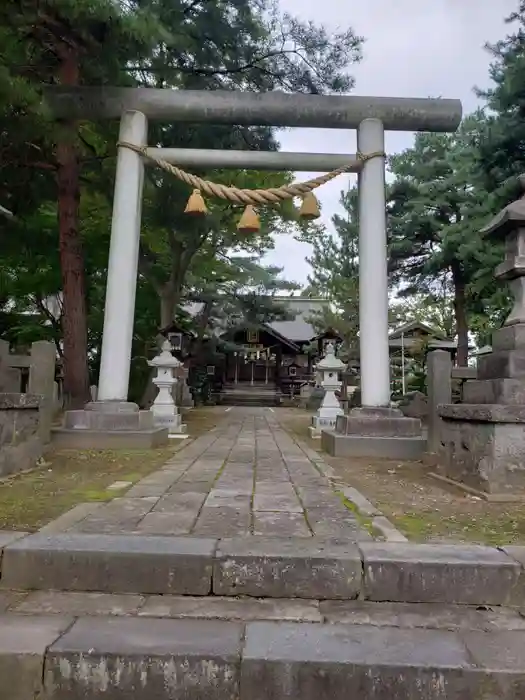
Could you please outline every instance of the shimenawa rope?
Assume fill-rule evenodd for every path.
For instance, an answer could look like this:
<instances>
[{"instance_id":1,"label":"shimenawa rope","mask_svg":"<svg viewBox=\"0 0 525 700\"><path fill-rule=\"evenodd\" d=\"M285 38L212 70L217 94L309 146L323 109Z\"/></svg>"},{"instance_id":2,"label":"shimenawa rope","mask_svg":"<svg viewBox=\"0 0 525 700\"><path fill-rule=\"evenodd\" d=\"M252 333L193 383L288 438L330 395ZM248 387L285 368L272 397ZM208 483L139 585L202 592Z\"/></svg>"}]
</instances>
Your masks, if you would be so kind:
<instances>
[{"instance_id":1,"label":"shimenawa rope","mask_svg":"<svg viewBox=\"0 0 525 700\"><path fill-rule=\"evenodd\" d=\"M353 163L341 167L325 174L304 182L285 185L278 188L258 189L241 189L234 186L228 186L203 179L185 171L166 161L148 154L147 147L140 146L126 141L119 141L116 146L127 148L154 162L157 166L169 172L183 182L209 196L214 196L238 204L251 205L255 206L267 204L276 204L297 197L302 197L339 176L347 172L353 167ZM363 163L377 157L385 158L385 153L380 151L367 154L357 153L357 158Z\"/></svg>"}]
</instances>

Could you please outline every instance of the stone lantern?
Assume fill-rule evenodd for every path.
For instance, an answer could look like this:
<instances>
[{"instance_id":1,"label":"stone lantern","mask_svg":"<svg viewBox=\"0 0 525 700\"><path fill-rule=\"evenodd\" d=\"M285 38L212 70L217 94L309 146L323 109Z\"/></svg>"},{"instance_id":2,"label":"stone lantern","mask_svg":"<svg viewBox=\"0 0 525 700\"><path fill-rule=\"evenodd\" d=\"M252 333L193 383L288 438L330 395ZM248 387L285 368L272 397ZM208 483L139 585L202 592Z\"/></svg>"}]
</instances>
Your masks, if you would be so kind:
<instances>
[{"instance_id":1,"label":"stone lantern","mask_svg":"<svg viewBox=\"0 0 525 700\"><path fill-rule=\"evenodd\" d=\"M325 391L321 406L318 410L316 415L312 417L312 425L310 428L310 434L313 438L321 436L321 431L335 428L337 417L345 414L335 393L340 390L342 383L339 379L339 374L346 369L346 365L335 356L335 349L333 343L328 343L326 347L326 352L325 356L317 365L316 370L319 374L321 379L320 384Z\"/></svg>"},{"instance_id":2,"label":"stone lantern","mask_svg":"<svg viewBox=\"0 0 525 700\"><path fill-rule=\"evenodd\" d=\"M518 178L523 193L520 199L510 204L497 215L481 233L495 241L504 241L504 261L495 269L495 278L508 282L514 298L514 305L502 328L492 333L492 351L478 359L477 379L465 382L463 390L463 403L441 405L438 410L442 420L440 457L438 470L441 475L486 493L513 496L516 488L525 488L525 175Z\"/></svg>"},{"instance_id":3,"label":"stone lantern","mask_svg":"<svg viewBox=\"0 0 525 700\"><path fill-rule=\"evenodd\" d=\"M152 381L157 387L159 391L150 409L156 426L168 429L170 437L185 437L186 427L181 421L181 417L173 397L174 387L178 380L174 373L181 365L180 361L171 354L172 346L170 340L165 340L162 345L160 354L147 363L157 369L157 375Z\"/></svg>"}]
</instances>

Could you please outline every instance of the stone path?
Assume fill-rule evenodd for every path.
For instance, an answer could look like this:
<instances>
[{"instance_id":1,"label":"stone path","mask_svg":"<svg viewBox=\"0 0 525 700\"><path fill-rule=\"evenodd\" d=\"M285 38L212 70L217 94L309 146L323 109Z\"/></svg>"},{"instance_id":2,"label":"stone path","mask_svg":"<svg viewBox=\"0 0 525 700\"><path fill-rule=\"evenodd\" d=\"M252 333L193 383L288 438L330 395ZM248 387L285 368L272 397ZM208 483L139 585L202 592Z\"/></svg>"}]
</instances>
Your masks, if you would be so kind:
<instances>
[{"instance_id":1,"label":"stone path","mask_svg":"<svg viewBox=\"0 0 525 700\"><path fill-rule=\"evenodd\" d=\"M265 408L234 408L224 413L224 419L214 430L200 437L180 452L161 469L136 484L123 497L99 506L91 513L80 512L82 518L72 524L69 516L57 521L52 530L86 533L158 535L187 535L225 537L248 535L309 538L313 536L356 541L371 539L370 534L359 526L354 515L343 503L313 460L319 457L307 448L297 444L279 425L272 410Z\"/></svg>"},{"instance_id":2,"label":"stone path","mask_svg":"<svg viewBox=\"0 0 525 700\"><path fill-rule=\"evenodd\" d=\"M295 442L280 426L272 409L228 409L220 426L189 444L163 467L131 488L124 497L105 504L81 504L35 534L0 532L0 681L0 700L82 700L100 698L107 700L266 700L271 697L310 700L446 700L524 700L525 688L525 547L492 548L469 545L426 545L372 541L332 488L329 469L315 451Z\"/></svg>"}]
</instances>

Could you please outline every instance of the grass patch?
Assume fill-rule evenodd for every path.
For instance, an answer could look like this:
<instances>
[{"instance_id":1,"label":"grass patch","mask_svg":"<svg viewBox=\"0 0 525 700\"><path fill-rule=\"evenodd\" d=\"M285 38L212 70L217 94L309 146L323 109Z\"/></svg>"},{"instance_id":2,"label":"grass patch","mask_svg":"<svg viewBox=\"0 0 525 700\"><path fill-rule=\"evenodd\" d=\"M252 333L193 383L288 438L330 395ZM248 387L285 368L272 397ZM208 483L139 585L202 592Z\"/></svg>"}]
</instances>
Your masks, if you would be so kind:
<instances>
[{"instance_id":1,"label":"grass patch","mask_svg":"<svg viewBox=\"0 0 525 700\"><path fill-rule=\"evenodd\" d=\"M437 539L444 538L465 542L471 542L496 546L520 543L525 542L525 513L514 512L502 513L497 516L483 513L475 514L442 515L434 512L410 512L393 516L392 519L400 530L410 539L414 541L424 542L432 538Z\"/></svg>"},{"instance_id":2,"label":"grass patch","mask_svg":"<svg viewBox=\"0 0 525 700\"><path fill-rule=\"evenodd\" d=\"M127 481L134 483L160 467L189 442L174 442L163 448L148 450L91 450L83 451L71 450L49 451L45 457L45 463L33 471L13 476L0 483L0 529L11 530L23 530L33 532L63 514L79 503L92 501L105 502L125 494L126 490L108 491L108 487L116 481ZM192 437L196 437L215 425L220 414L212 411L196 409L186 417Z\"/></svg>"},{"instance_id":3,"label":"grass patch","mask_svg":"<svg viewBox=\"0 0 525 700\"><path fill-rule=\"evenodd\" d=\"M337 473L343 482L357 489L387 517L410 541L423 542L477 543L493 546L512 544L525 545L525 506L521 503L490 503L438 482L428 476L428 469L423 463L369 458L335 458L323 453L323 458ZM320 441L314 442L307 437L310 416L298 410L278 409L276 415L285 428L294 436L306 442L320 453Z\"/></svg>"},{"instance_id":4,"label":"grass patch","mask_svg":"<svg viewBox=\"0 0 525 700\"><path fill-rule=\"evenodd\" d=\"M371 518L362 514L354 503L344 496L343 492L336 492L340 498L344 506L353 513L359 525L363 528L367 530L370 534L374 535L375 529Z\"/></svg>"}]
</instances>

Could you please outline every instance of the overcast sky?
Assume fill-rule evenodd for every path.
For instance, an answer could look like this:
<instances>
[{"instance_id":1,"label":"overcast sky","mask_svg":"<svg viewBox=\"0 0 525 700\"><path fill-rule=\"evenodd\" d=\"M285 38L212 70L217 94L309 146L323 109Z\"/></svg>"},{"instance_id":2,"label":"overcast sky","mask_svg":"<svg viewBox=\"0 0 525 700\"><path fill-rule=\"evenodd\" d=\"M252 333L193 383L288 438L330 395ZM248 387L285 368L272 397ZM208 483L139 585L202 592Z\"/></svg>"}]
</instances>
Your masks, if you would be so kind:
<instances>
[{"instance_id":1,"label":"overcast sky","mask_svg":"<svg viewBox=\"0 0 525 700\"><path fill-rule=\"evenodd\" d=\"M493 42L504 37L508 30L503 19L518 7L518 0L279 0L283 10L325 26L331 30L351 28L365 39L362 62L352 69L356 82L353 95L457 98L462 99L464 114L474 110L478 103L473 91L473 85L484 87L489 84L488 72L490 57L483 47L486 41ZM293 129L280 134L281 151L340 152L354 153L356 149L356 131L309 129ZM284 277L304 284L310 268L304 259L309 253L309 246L295 241L292 236L279 236L274 249L267 257L266 262L284 267ZM329 225L332 214L343 211L339 202L341 190L346 189L353 176L343 176L323 187L317 192L323 208L323 221ZM398 152L410 146L414 134L391 132L386 134L386 153ZM313 173L296 173L296 180L307 180Z\"/></svg>"}]
</instances>

